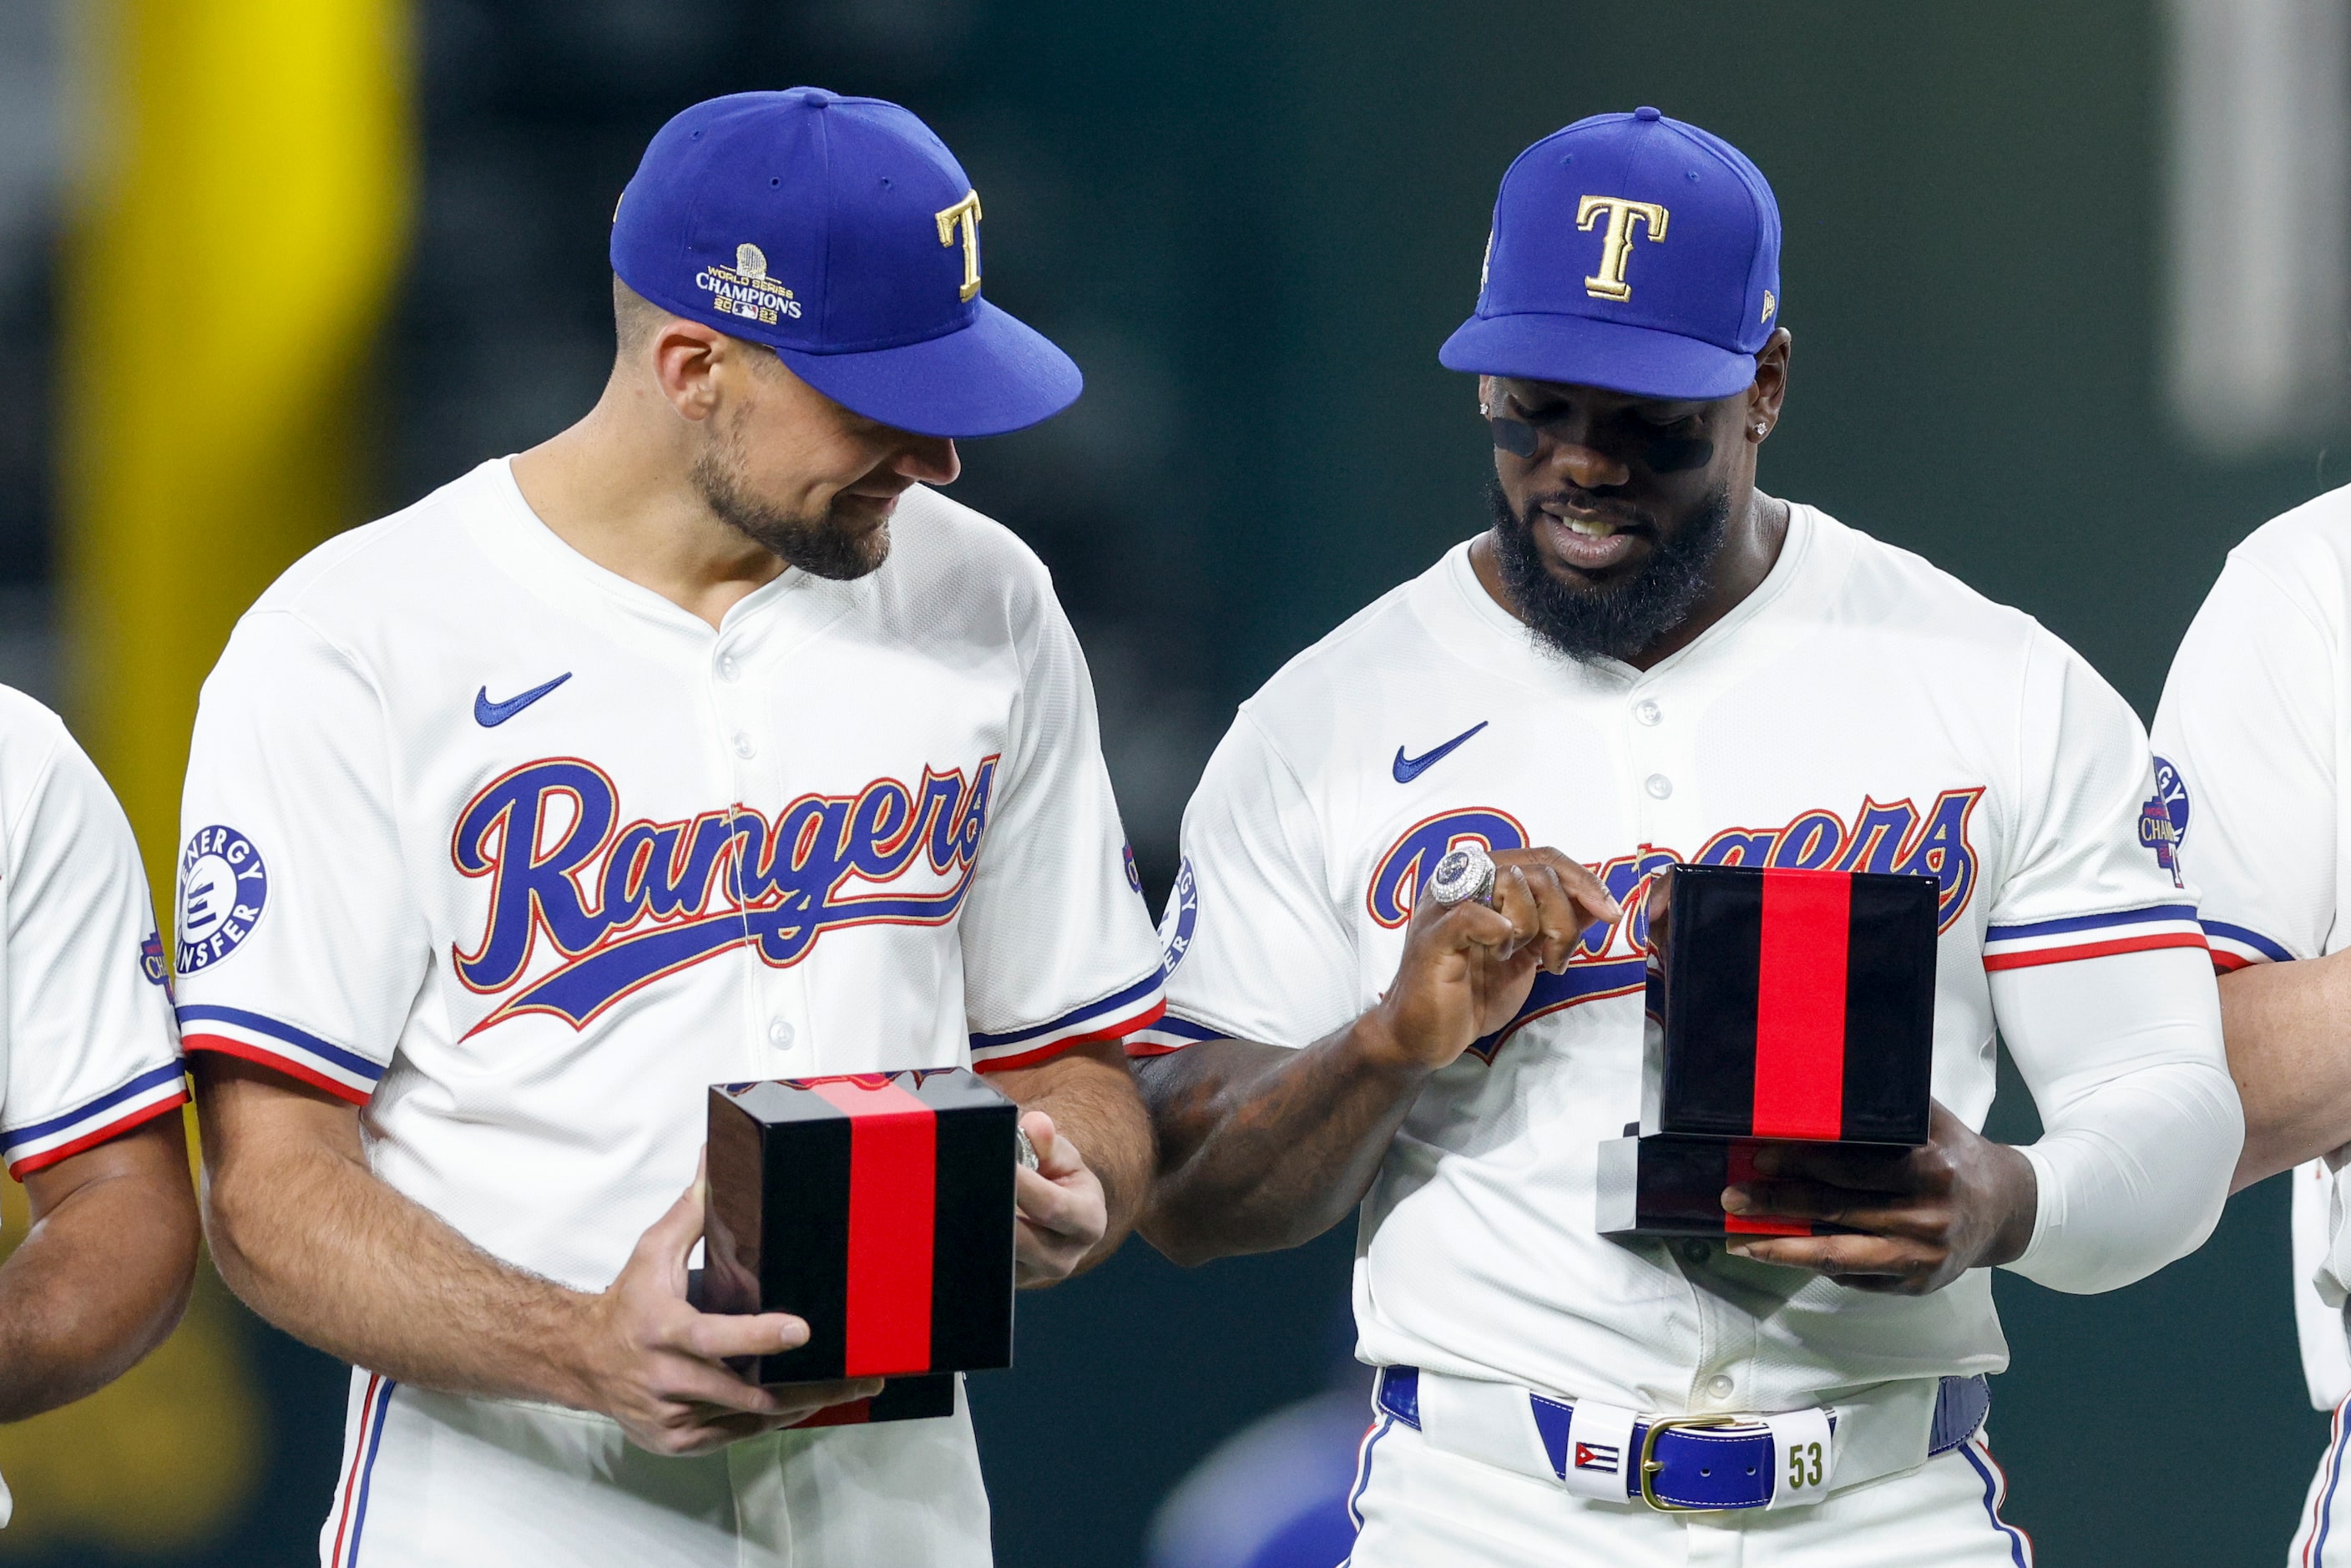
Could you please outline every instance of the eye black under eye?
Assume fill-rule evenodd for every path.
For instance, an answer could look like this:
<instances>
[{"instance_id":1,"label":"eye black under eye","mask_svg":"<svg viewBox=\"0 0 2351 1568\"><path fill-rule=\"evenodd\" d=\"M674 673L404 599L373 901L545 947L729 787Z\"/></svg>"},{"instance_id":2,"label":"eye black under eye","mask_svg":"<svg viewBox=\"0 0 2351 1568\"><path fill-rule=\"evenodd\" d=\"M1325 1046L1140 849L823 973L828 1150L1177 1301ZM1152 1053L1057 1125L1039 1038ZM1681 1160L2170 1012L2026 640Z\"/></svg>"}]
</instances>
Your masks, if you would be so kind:
<instances>
[{"instance_id":1,"label":"eye black under eye","mask_svg":"<svg viewBox=\"0 0 2351 1568\"><path fill-rule=\"evenodd\" d=\"M1643 463L1652 473L1662 474L1686 472L1702 468L1710 464L1715 453L1715 443L1702 434L1681 434L1672 433L1683 427L1678 423L1672 428L1654 429L1643 444ZM1690 426L1696 432L1703 427Z\"/></svg>"},{"instance_id":2,"label":"eye black under eye","mask_svg":"<svg viewBox=\"0 0 2351 1568\"><path fill-rule=\"evenodd\" d=\"M1495 416L1489 421L1494 444L1499 449L1523 459L1531 459L1537 453L1540 443L1534 427L1523 421L1507 416Z\"/></svg>"}]
</instances>

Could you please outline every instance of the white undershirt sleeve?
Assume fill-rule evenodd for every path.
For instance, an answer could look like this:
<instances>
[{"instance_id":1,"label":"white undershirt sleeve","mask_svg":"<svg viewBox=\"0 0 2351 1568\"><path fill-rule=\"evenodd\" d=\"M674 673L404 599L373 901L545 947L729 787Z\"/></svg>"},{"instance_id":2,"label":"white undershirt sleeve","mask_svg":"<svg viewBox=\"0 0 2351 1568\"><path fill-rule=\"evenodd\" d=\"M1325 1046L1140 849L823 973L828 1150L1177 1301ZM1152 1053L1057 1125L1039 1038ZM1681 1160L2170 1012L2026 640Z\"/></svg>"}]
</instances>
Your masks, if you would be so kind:
<instances>
[{"instance_id":1,"label":"white undershirt sleeve","mask_svg":"<svg viewBox=\"0 0 2351 1568\"><path fill-rule=\"evenodd\" d=\"M2032 1242L2009 1268L2049 1288L2080 1294L2108 1291L2132 1282L2199 1247L2217 1223L2244 1134L2240 1103L2223 1057L2217 992L2202 949L2167 948L1994 972L1990 978L2001 1033L2039 1107L2045 1134L2023 1150L2039 1177L2038 1219Z\"/></svg>"}]
</instances>

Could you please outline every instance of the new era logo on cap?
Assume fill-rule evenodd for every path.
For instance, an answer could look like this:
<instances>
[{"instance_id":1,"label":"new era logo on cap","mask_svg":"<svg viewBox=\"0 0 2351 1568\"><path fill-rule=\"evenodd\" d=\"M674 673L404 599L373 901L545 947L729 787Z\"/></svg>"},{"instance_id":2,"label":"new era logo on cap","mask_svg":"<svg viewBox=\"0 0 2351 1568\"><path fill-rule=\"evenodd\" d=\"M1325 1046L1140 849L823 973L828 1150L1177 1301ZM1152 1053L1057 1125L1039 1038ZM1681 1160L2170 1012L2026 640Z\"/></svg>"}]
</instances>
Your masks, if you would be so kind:
<instances>
[{"instance_id":1,"label":"new era logo on cap","mask_svg":"<svg viewBox=\"0 0 2351 1568\"><path fill-rule=\"evenodd\" d=\"M1780 219L1769 185L1752 163L1719 137L1646 109L1582 120L1529 147L1506 172L1497 203L1476 313L1445 344L1439 359L1454 370L1601 387L1645 397L1697 402L1729 396L1753 382L1756 354L1769 340L1778 311Z\"/></svg>"},{"instance_id":2,"label":"new era logo on cap","mask_svg":"<svg viewBox=\"0 0 2351 1568\"><path fill-rule=\"evenodd\" d=\"M854 412L899 428L930 435L978 436L1022 428L1065 408L1082 388L1077 367L1046 339L982 298L981 204L974 183L944 144L908 110L883 100L799 88L717 98L684 110L656 134L616 209L610 252L614 271L637 294L670 311L770 348L800 378Z\"/></svg>"}]
</instances>

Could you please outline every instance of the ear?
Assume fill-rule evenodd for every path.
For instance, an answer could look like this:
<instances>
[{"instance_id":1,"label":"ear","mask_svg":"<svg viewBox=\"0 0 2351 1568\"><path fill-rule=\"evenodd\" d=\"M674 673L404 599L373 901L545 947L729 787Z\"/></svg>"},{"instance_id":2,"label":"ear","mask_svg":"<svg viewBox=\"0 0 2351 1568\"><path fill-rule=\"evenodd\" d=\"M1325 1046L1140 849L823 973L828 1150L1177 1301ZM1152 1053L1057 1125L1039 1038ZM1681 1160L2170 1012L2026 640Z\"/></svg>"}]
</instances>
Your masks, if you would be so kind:
<instances>
[{"instance_id":1,"label":"ear","mask_svg":"<svg viewBox=\"0 0 2351 1568\"><path fill-rule=\"evenodd\" d=\"M1776 329L1756 356L1757 374L1746 395L1743 432L1750 441L1760 443L1780 421L1786 389L1792 339L1786 328Z\"/></svg>"},{"instance_id":2,"label":"ear","mask_svg":"<svg viewBox=\"0 0 2351 1568\"><path fill-rule=\"evenodd\" d=\"M722 335L700 323L672 316L662 323L648 347L656 382L678 414L695 423L708 417L718 402L717 372L734 345Z\"/></svg>"},{"instance_id":3,"label":"ear","mask_svg":"<svg viewBox=\"0 0 2351 1568\"><path fill-rule=\"evenodd\" d=\"M1477 392L1480 417L1491 417L1493 411L1499 405L1500 398L1496 377L1482 374L1478 377Z\"/></svg>"}]
</instances>

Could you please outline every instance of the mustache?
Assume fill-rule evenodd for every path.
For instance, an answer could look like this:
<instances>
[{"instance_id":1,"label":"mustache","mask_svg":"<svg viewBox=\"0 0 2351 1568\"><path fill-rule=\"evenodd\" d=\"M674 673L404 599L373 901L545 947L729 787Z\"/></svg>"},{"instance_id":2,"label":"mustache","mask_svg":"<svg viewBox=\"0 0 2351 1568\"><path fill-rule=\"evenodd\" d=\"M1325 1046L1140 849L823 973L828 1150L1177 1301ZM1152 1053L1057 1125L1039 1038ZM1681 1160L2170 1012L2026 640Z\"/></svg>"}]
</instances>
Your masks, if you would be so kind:
<instances>
[{"instance_id":1,"label":"mustache","mask_svg":"<svg viewBox=\"0 0 2351 1568\"><path fill-rule=\"evenodd\" d=\"M1645 563L1576 585L1554 577L1544 563L1534 525L1543 500L1531 501L1521 513L1495 484L1489 486L1494 559L1513 607L1536 640L1554 653L1577 661L1632 658L1685 620L1704 594L1709 570L1725 540L1729 513L1728 491L1716 492L1670 535L1650 529L1651 549ZM1586 507L1614 520L1619 508Z\"/></svg>"}]
</instances>

